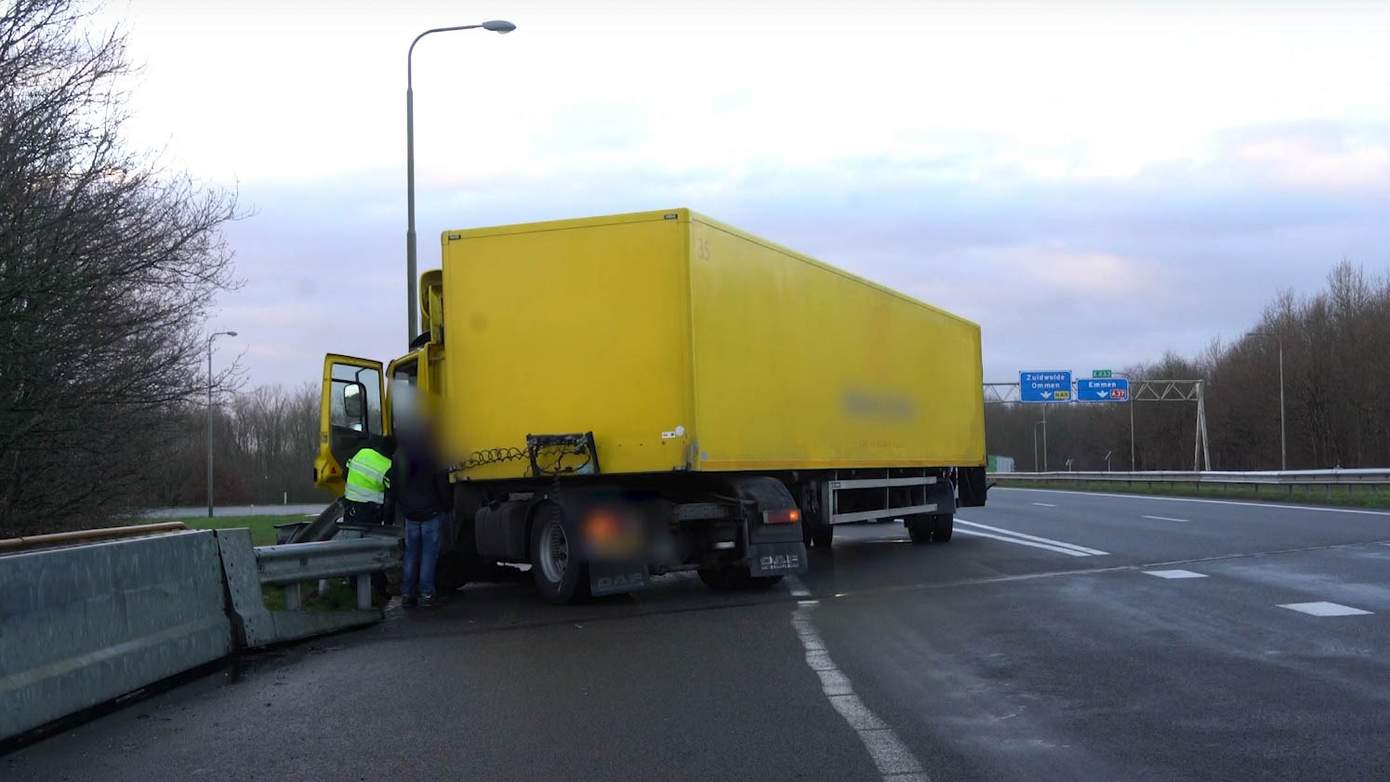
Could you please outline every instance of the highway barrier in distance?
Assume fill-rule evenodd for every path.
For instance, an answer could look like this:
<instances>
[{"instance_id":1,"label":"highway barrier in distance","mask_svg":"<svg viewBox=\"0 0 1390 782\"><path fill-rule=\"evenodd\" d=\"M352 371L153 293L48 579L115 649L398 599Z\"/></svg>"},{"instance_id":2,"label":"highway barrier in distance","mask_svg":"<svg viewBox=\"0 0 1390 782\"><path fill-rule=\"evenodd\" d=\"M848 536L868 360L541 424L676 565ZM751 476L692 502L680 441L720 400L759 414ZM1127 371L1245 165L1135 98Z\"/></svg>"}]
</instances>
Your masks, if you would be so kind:
<instances>
[{"instance_id":1,"label":"highway barrier in distance","mask_svg":"<svg viewBox=\"0 0 1390 782\"><path fill-rule=\"evenodd\" d=\"M1161 484L1191 484L1199 491L1202 486L1253 486L1257 492L1261 486L1286 486L1291 494L1294 487L1323 486L1330 492L1333 486L1378 485L1390 485L1390 468L1357 468L1352 469L1297 470L1277 471L1147 471L1003 472L989 473L988 480L1001 485L1017 482L1054 483L1061 485L1070 483Z\"/></svg>"},{"instance_id":2,"label":"highway barrier in distance","mask_svg":"<svg viewBox=\"0 0 1390 782\"><path fill-rule=\"evenodd\" d=\"M179 532L0 556L0 740L12 738L56 720L222 658L240 648L258 647L380 621L382 610L371 607L370 575L399 565L399 540L377 537L253 548L248 529ZM297 597L299 582L337 576L357 576L358 610L345 611L304 611L297 600L287 600L288 610L268 611L264 604L262 584L283 584Z\"/></svg>"}]
</instances>

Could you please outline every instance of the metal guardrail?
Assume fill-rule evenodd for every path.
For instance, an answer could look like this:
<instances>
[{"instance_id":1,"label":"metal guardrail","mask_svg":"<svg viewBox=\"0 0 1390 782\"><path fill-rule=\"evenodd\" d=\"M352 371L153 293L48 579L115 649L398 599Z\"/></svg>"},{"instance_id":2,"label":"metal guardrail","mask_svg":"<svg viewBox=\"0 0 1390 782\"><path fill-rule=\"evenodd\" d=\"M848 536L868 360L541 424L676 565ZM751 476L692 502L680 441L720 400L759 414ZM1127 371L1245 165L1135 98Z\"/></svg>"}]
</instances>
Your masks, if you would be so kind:
<instances>
[{"instance_id":1,"label":"metal guardrail","mask_svg":"<svg viewBox=\"0 0 1390 782\"><path fill-rule=\"evenodd\" d=\"M286 585L286 609L295 611L301 607L299 585L305 582L341 576L355 576L357 592L357 606L359 610L371 610L371 576L399 563L399 540L393 537L363 537L310 543L286 544L256 547L255 552L261 585Z\"/></svg>"},{"instance_id":2,"label":"metal guardrail","mask_svg":"<svg viewBox=\"0 0 1390 782\"><path fill-rule=\"evenodd\" d=\"M1083 482L1144 483L1150 484L1247 485L1256 487L1272 485L1289 487L1312 486L1390 485L1390 468L1359 468L1351 469L1268 471L1152 471L1116 472L1105 471L989 473L988 479L997 483L1015 481L1072 483Z\"/></svg>"},{"instance_id":3,"label":"metal guardrail","mask_svg":"<svg viewBox=\"0 0 1390 782\"><path fill-rule=\"evenodd\" d=\"M217 530L217 537L235 632L239 646L253 648L368 624L381 620L382 611L372 606L372 575L400 565L400 542L398 538L372 536L307 543L253 547L247 529ZM302 611L300 584L334 576L356 577L358 610L336 611ZM264 603L262 585L285 585L286 610L268 610Z\"/></svg>"}]
</instances>

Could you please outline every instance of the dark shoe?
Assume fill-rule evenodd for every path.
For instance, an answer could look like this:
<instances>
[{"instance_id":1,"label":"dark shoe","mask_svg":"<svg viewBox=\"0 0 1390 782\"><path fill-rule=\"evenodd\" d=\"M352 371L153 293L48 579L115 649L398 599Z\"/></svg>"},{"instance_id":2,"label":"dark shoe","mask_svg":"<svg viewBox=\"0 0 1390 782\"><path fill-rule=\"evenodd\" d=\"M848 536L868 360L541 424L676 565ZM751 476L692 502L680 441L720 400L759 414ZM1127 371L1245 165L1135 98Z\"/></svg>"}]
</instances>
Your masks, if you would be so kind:
<instances>
[{"instance_id":1,"label":"dark shoe","mask_svg":"<svg viewBox=\"0 0 1390 782\"><path fill-rule=\"evenodd\" d=\"M420 599L420 606L423 608L428 608L435 607L441 604L443 601L440 596L422 596Z\"/></svg>"},{"instance_id":2,"label":"dark shoe","mask_svg":"<svg viewBox=\"0 0 1390 782\"><path fill-rule=\"evenodd\" d=\"M416 598L412 596L403 596L401 599L401 603L403 607L415 607L418 603Z\"/></svg>"}]
</instances>

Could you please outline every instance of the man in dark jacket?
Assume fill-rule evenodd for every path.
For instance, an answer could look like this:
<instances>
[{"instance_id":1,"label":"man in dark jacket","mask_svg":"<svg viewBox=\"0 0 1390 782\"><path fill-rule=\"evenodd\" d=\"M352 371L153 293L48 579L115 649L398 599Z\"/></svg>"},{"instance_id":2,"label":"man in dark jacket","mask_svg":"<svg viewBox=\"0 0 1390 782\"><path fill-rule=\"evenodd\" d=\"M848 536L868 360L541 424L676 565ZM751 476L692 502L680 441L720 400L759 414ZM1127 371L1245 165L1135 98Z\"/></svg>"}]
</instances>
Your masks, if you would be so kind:
<instances>
[{"instance_id":1,"label":"man in dark jacket","mask_svg":"<svg viewBox=\"0 0 1390 782\"><path fill-rule=\"evenodd\" d=\"M435 590L435 571L440 550L441 532L451 508L447 471L439 463L428 428L419 420L401 427L398 435L391 473L391 488L397 511L405 520L405 556L402 576L401 593L404 605L432 606L438 599Z\"/></svg>"}]
</instances>

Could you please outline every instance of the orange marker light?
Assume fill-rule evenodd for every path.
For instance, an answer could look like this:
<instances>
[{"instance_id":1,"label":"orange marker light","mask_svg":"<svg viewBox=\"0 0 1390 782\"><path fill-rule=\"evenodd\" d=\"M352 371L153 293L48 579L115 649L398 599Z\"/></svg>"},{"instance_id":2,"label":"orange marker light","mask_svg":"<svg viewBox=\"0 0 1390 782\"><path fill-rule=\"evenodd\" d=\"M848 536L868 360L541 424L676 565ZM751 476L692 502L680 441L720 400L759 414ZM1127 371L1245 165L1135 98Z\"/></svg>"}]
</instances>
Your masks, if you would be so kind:
<instances>
[{"instance_id":1,"label":"orange marker light","mask_svg":"<svg viewBox=\"0 0 1390 782\"><path fill-rule=\"evenodd\" d=\"M763 516L764 524L785 524L798 523L801 519L801 514L797 508L772 511L764 511Z\"/></svg>"}]
</instances>

